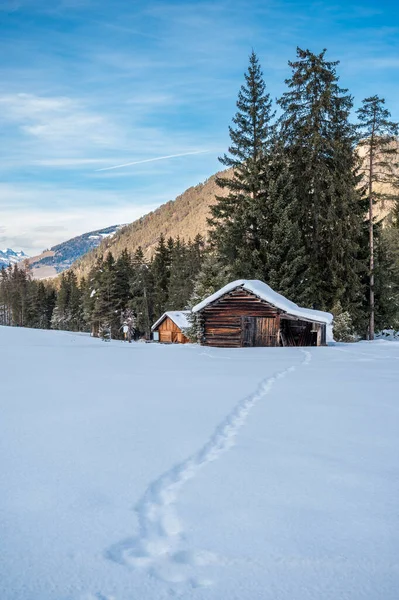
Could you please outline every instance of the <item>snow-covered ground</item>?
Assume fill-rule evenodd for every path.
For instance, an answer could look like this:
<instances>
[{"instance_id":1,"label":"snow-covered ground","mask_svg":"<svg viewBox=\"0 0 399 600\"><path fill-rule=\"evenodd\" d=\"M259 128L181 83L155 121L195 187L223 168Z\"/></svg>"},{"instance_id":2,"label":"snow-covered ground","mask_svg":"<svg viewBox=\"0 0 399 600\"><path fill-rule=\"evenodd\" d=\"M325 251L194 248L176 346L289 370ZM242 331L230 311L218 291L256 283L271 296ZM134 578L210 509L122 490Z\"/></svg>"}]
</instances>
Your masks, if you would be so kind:
<instances>
[{"instance_id":1,"label":"snow-covered ground","mask_svg":"<svg viewBox=\"0 0 399 600\"><path fill-rule=\"evenodd\" d=\"M399 406L399 343L382 341L308 349L208 349L194 346L106 343L77 334L0 328L0 600L160 600L172 598L207 600L394 600L399 597L399 512L398 508Z\"/></svg>"}]
</instances>

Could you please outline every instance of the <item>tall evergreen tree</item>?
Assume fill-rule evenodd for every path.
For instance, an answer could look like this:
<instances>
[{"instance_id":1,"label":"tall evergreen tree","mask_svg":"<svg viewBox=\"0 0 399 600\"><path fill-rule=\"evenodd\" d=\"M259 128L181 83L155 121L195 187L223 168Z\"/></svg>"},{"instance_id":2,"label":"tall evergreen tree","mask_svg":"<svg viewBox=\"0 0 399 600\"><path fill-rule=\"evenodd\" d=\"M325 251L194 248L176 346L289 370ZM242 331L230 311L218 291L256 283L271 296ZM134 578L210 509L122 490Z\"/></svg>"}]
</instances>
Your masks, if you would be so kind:
<instances>
[{"instance_id":1,"label":"tall evergreen tree","mask_svg":"<svg viewBox=\"0 0 399 600\"><path fill-rule=\"evenodd\" d=\"M190 309L203 300L214 293L229 282L232 278L231 270L223 263L219 255L213 249L209 249L204 252L202 262L201 268L193 282L193 290L187 305ZM192 342L196 342L202 339L203 333L203 326L202 317L195 313L191 313L189 316L190 327L185 332Z\"/></svg>"},{"instance_id":2,"label":"tall evergreen tree","mask_svg":"<svg viewBox=\"0 0 399 600\"><path fill-rule=\"evenodd\" d=\"M289 63L293 74L286 82L289 89L279 101L283 113L281 118L279 135L284 145L297 201L297 222L303 238L305 262L307 266L306 279L307 285L302 300L306 305L321 309L329 309L340 300L344 310L353 309L358 305L361 292L359 282L360 265L356 260L359 247L363 215L357 184L354 153L355 131L349 121L352 99L345 89L339 88L336 70L337 62L328 62L325 57L325 50L318 55L297 48L297 61Z\"/></svg>"},{"instance_id":3,"label":"tall evergreen tree","mask_svg":"<svg viewBox=\"0 0 399 600\"><path fill-rule=\"evenodd\" d=\"M384 227L379 224L375 226L375 246L374 250L375 258L374 264L375 280L374 290L375 292L375 326L377 331L384 329L392 329L399 330L399 230L393 227Z\"/></svg>"},{"instance_id":4,"label":"tall evergreen tree","mask_svg":"<svg viewBox=\"0 0 399 600\"><path fill-rule=\"evenodd\" d=\"M190 248L190 278L193 279L196 277L201 268L203 260L205 245L204 237L200 233L195 236L193 243L189 244Z\"/></svg>"},{"instance_id":5,"label":"tall evergreen tree","mask_svg":"<svg viewBox=\"0 0 399 600\"><path fill-rule=\"evenodd\" d=\"M374 339L375 327L375 293L374 218L373 211L374 205L379 199L383 205L386 199L397 199L399 190L394 195L391 188L399 185L399 151L397 140L399 129L398 123L390 121L391 114L385 107L385 100L376 95L363 100L362 108L356 110L359 122L357 127L360 135L359 150L361 165L362 180L368 197L369 207L368 215L369 229L369 339Z\"/></svg>"},{"instance_id":6,"label":"tall evergreen tree","mask_svg":"<svg viewBox=\"0 0 399 600\"><path fill-rule=\"evenodd\" d=\"M101 326L111 330L111 338L117 337L120 327L120 315L117 294L116 273L115 260L111 252L109 252L102 264L102 270L99 276L96 290L93 314L93 319Z\"/></svg>"},{"instance_id":7,"label":"tall evergreen tree","mask_svg":"<svg viewBox=\"0 0 399 600\"><path fill-rule=\"evenodd\" d=\"M253 276L262 261L261 252L261 243L256 210L263 188L272 136L272 120L274 116L270 96L267 92L260 65L256 55L253 51L249 59L249 67L245 77L245 82L240 89L237 102L238 111L233 119L233 125L229 129L231 141L228 153L219 159L223 165L232 169L231 177L227 174L217 178L217 183L220 187L228 190L227 196L219 196L216 203L211 207L211 216L209 220L211 240L225 263L231 266L233 275L249 277Z\"/></svg>"},{"instance_id":8,"label":"tall evergreen tree","mask_svg":"<svg viewBox=\"0 0 399 600\"><path fill-rule=\"evenodd\" d=\"M51 325L53 329L77 331L82 330L84 322L82 298L81 292L79 288L76 275L73 271L68 271L61 275L59 291L58 290L57 298L51 320Z\"/></svg>"},{"instance_id":9,"label":"tall evergreen tree","mask_svg":"<svg viewBox=\"0 0 399 600\"><path fill-rule=\"evenodd\" d=\"M144 336L149 339L152 325L154 318L154 300L153 296L154 290L154 286L152 269L145 259L143 251L140 246L136 251L133 257L133 272L130 284L131 300L128 306L133 310L136 320L135 324L137 333Z\"/></svg>"},{"instance_id":10,"label":"tall evergreen tree","mask_svg":"<svg viewBox=\"0 0 399 600\"><path fill-rule=\"evenodd\" d=\"M229 282L232 277L229 267L224 265L219 256L215 251L208 249L204 254L201 269L194 280L193 289L188 305L189 309L214 293Z\"/></svg>"},{"instance_id":11,"label":"tall evergreen tree","mask_svg":"<svg viewBox=\"0 0 399 600\"><path fill-rule=\"evenodd\" d=\"M100 287L100 280L103 269L103 257L101 254L97 259L95 264L88 274L87 280L83 279L81 282L81 286L83 310L84 320L93 335L98 334L98 329L99 323L95 316L96 295Z\"/></svg>"},{"instance_id":12,"label":"tall evergreen tree","mask_svg":"<svg viewBox=\"0 0 399 600\"><path fill-rule=\"evenodd\" d=\"M265 280L271 287L283 295L300 304L304 301L307 293L307 266L302 234L297 222L298 208L298 202L295 188L289 166L276 147L276 154L273 158L273 175L268 184L267 193L269 209L266 218L269 235L264 237L263 243L265 247L263 254L266 258L263 273L258 274L260 278Z\"/></svg>"},{"instance_id":13,"label":"tall evergreen tree","mask_svg":"<svg viewBox=\"0 0 399 600\"><path fill-rule=\"evenodd\" d=\"M189 251L184 241L177 237L174 243L171 255L170 273L168 285L168 295L167 308L171 310L178 310L184 307L190 295L190 291L187 292L189 272Z\"/></svg>"},{"instance_id":14,"label":"tall evergreen tree","mask_svg":"<svg viewBox=\"0 0 399 600\"><path fill-rule=\"evenodd\" d=\"M67 274L67 279L69 286L68 315L69 323L67 329L74 331L81 331L84 327L84 314L81 289L78 284L76 274L70 270Z\"/></svg>"},{"instance_id":15,"label":"tall evergreen tree","mask_svg":"<svg viewBox=\"0 0 399 600\"><path fill-rule=\"evenodd\" d=\"M170 274L171 256L173 249L173 240L169 239L167 245L165 242L165 237L161 233L155 253L151 267L152 272L154 291L154 310L156 315L160 316L166 309L168 301L168 290Z\"/></svg>"},{"instance_id":16,"label":"tall evergreen tree","mask_svg":"<svg viewBox=\"0 0 399 600\"><path fill-rule=\"evenodd\" d=\"M131 297L130 284L133 273L132 257L126 249L124 249L116 261L115 266L115 287L116 285L115 293L117 302L116 303L116 308L121 311L125 310L127 307Z\"/></svg>"}]
</instances>

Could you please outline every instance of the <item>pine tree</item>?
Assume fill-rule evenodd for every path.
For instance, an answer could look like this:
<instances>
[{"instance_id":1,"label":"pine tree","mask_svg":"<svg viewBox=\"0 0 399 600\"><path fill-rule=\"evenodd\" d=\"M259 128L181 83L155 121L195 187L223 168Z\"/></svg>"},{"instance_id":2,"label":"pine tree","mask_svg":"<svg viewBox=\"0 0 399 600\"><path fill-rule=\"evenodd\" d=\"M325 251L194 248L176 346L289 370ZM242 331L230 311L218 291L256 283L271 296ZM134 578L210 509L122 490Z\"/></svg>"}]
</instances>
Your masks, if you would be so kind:
<instances>
[{"instance_id":1,"label":"pine tree","mask_svg":"<svg viewBox=\"0 0 399 600\"><path fill-rule=\"evenodd\" d=\"M56 293L51 283L33 280L26 269L16 265L1 269L0 274L0 324L11 326L20 326L45 329L50 327L50 322L55 303Z\"/></svg>"},{"instance_id":2,"label":"pine tree","mask_svg":"<svg viewBox=\"0 0 399 600\"><path fill-rule=\"evenodd\" d=\"M90 329L92 335L98 335L99 322L95 314L96 297L97 293L100 288L100 282L104 267L104 262L102 254L97 259L95 264L88 274L87 280L81 280L81 286L84 320L86 324Z\"/></svg>"},{"instance_id":3,"label":"pine tree","mask_svg":"<svg viewBox=\"0 0 399 600\"><path fill-rule=\"evenodd\" d=\"M203 248L204 244L201 236L197 236L195 241L186 243L178 237L174 242L174 246L171 257L170 275L169 279L167 308L171 310L180 310L186 306L193 291L194 281L201 267Z\"/></svg>"},{"instance_id":4,"label":"pine tree","mask_svg":"<svg viewBox=\"0 0 399 600\"><path fill-rule=\"evenodd\" d=\"M154 258L151 267L154 289L154 310L156 315L161 316L166 309L168 301L168 288L170 275L171 255L173 248L173 240L169 239L168 241L168 245L166 245L164 235L161 233L155 252Z\"/></svg>"},{"instance_id":5,"label":"pine tree","mask_svg":"<svg viewBox=\"0 0 399 600\"><path fill-rule=\"evenodd\" d=\"M14 267L10 267L9 274L9 289L10 311L12 319L12 324L18 326L22 327L26 325L26 320L28 316L28 308L29 296L28 292L30 279L28 272L24 269L15 264Z\"/></svg>"},{"instance_id":6,"label":"pine tree","mask_svg":"<svg viewBox=\"0 0 399 600\"><path fill-rule=\"evenodd\" d=\"M333 307L332 312L334 316L333 327L333 332L334 340L338 342L354 342L356 338L354 333L354 329L352 321L351 316L348 311L343 310L340 302L338 301L336 305Z\"/></svg>"},{"instance_id":7,"label":"pine tree","mask_svg":"<svg viewBox=\"0 0 399 600\"><path fill-rule=\"evenodd\" d=\"M3 266L0 272L0 324L7 326L11 325L11 318L10 296L9 273L9 269L7 269Z\"/></svg>"},{"instance_id":8,"label":"pine tree","mask_svg":"<svg viewBox=\"0 0 399 600\"><path fill-rule=\"evenodd\" d=\"M375 327L375 286L374 223L373 208L378 199L383 203L388 199L397 199L398 194L393 195L391 190L387 190L385 186L399 186L398 166L399 160L399 149L397 143L397 136L399 132L398 123L390 121L390 113L385 107L385 100L376 95L363 100L363 105L357 112L359 122L358 129L360 134L359 149L362 178L369 201L369 211L368 215L369 227L369 309L370 313L369 326L369 339L374 339Z\"/></svg>"},{"instance_id":9,"label":"pine tree","mask_svg":"<svg viewBox=\"0 0 399 600\"><path fill-rule=\"evenodd\" d=\"M397 228L390 226L383 227L380 223L375 226L375 260L374 264L375 280L375 323L376 331L380 331L384 329L399 329L399 231Z\"/></svg>"},{"instance_id":10,"label":"pine tree","mask_svg":"<svg viewBox=\"0 0 399 600\"><path fill-rule=\"evenodd\" d=\"M76 274L72 271L68 271L67 275L67 279L69 287L68 310L68 318L69 322L67 328L72 331L81 331L84 326L84 319L82 297L81 291L78 285Z\"/></svg>"},{"instance_id":11,"label":"pine tree","mask_svg":"<svg viewBox=\"0 0 399 600\"><path fill-rule=\"evenodd\" d=\"M282 111L279 135L283 143L292 178L292 183L297 202L297 221L303 240L305 262L307 266L306 279L306 292L303 296L303 301L306 305L321 309L329 309L340 300L345 310L351 309L358 304L361 293L359 278L360 265L356 258L359 250L363 214L359 194L357 190L356 164L354 155L355 131L349 121L352 99L345 89L339 88L336 70L337 62L328 62L325 58L325 50L318 55L297 48L297 62L289 62L292 72L291 78L286 81L289 89L279 101Z\"/></svg>"},{"instance_id":12,"label":"pine tree","mask_svg":"<svg viewBox=\"0 0 399 600\"><path fill-rule=\"evenodd\" d=\"M204 254L202 262L202 267L194 281L192 293L188 303L187 308L192 308L206 298L211 295L224 286L233 278L229 267L225 266L216 252L208 249ZM184 332L192 342L200 341L203 334L202 320L200 316L195 313L189 315L190 328Z\"/></svg>"},{"instance_id":13,"label":"pine tree","mask_svg":"<svg viewBox=\"0 0 399 600\"><path fill-rule=\"evenodd\" d=\"M115 259L110 251L102 263L102 270L99 275L95 297L94 308L92 317L104 330L109 328L111 332L110 334L111 338L118 336L120 326L119 319L120 316L119 311L117 293Z\"/></svg>"},{"instance_id":14,"label":"pine tree","mask_svg":"<svg viewBox=\"0 0 399 600\"><path fill-rule=\"evenodd\" d=\"M148 339L150 338L151 328L154 317L154 292L153 269L146 261L141 247L139 247L135 253L133 259L133 273L131 278L130 287L131 299L128 306L132 309L135 316L135 330L136 335L143 335Z\"/></svg>"},{"instance_id":15,"label":"pine tree","mask_svg":"<svg viewBox=\"0 0 399 600\"><path fill-rule=\"evenodd\" d=\"M168 294L167 308L170 310L178 310L184 306L190 294L186 295L187 280L189 267L188 262L188 253L185 242L178 237L177 237L173 244L173 248L171 252L171 260L168 287Z\"/></svg>"},{"instance_id":16,"label":"pine tree","mask_svg":"<svg viewBox=\"0 0 399 600\"><path fill-rule=\"evenodd\" d=\"M78 285L77 278L73 271L68 271L61 274L60 286L51 320L51 325L53 329L58 329L74 331L80 331L84 326L84 319L82 299L82 295Z\"/></svg>"},{"instance_id":17,"label":"pine tree","mask_svg":"<svg viewBox=\"0 0 399 600\"><path fill-rule=\"evenodd\" d=\"M238 110L229 129L231 141L230 152L219 159L222 164L233 169L232 176L217 177L217 184L229 192L226 197L217 197L217 202L211 208L211 216L209 220L211 240L223 260L224 264L230 265L234 276L252 277L262 261L260 250L261 245L256 208L262 192L272 136L272 120L274 116L270 96L267 92L260 65L256 55L253 51L249 60L249 67L245 77L245 84L241 86L238 97L237 106Z\"/></svg>"},{"instance_id":18,"label":"pine tree","mask_svg":"<svg viewBox=\"0 0 399 600\"><path fill-rule=\"evenodd\" d=\"M307 296L307 267L302 234L297 222L298 208L298 202L292 176L289 167L283 156L279 155L276 148L276 154L273 158L274 177L269 181L267 192L269 209L267 217L267 228L270 234L264 237L265 248L263 253L265 257L264 272L259 274L259 278L265 281L276 291L299 304L306 302Z\"/></svg>"},{"instance_id":19,"label":"pine tree","mask_svg":"<svg viewBox=\"0 0 399 600\"><path fill-rule=\"evenodd\" d=\"M189 243L190 259L190 279L193 280L198 274L201 268L203 260L205 245L204 237L200 234L197 234L192 243Z\"/></svg>"},{"instance_id":20,"label":"pine tree","mask_svg":"<svg viewBox=\"0 0 399 600\"><path fill-rule=\"evenodd\" d=\"M131 291L130 286L133 273L132 257L126 249L124 249L118 258L115 264L115 311L118 311L121 315L128 308L131 297ZM122 328L119 328L117 337L123 338L123 332Z\"/></svg>"}]
</instances>

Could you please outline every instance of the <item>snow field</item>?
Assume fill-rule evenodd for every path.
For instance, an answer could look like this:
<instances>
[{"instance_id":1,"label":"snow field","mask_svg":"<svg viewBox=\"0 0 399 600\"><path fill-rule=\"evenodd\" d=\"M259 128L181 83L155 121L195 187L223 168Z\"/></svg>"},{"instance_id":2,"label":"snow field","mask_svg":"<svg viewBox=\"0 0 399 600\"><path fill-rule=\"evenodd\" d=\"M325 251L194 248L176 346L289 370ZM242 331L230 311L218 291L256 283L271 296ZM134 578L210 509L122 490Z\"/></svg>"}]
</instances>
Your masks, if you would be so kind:
<instances>
[{"instance_id":1,"label":"snow field","mask_svg":"<svg viewBox=\"0 0 399 600\"><path fill-rule=\"evenodd\" d=\"M193 346L103 343L83 335L0 328L0 362L2 366L0 440L0 600L151 600L174 597L206 599L325 600L396 600L399 580L397 491L399 343L380 342L307 349L210 349Z\"/></svg>"}]
</instances>

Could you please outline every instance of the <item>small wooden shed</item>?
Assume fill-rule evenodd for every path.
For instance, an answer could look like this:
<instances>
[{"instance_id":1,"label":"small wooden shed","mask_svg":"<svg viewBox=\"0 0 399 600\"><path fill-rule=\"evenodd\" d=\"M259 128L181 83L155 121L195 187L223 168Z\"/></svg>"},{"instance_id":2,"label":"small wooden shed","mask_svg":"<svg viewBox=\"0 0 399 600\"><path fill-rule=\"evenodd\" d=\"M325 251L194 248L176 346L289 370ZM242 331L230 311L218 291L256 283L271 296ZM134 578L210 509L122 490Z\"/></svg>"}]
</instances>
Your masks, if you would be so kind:
<instances>
[{"instance_id":1,"label":"small wooden shed","mask_svg":"<svg viewBox=\"0 0 399 600\"><path fill-rule=\"evenodd\" d=\"M167 311L155 322L151 329L154 340L165 343L185 343L190 342L184 333L184 329L190 327L190 324L188 320L189 311Z\"/></svg>"},{"instance_id":2,"label":"small wooden shed","mask_svg":"<svg viewBox=\"0 0 399 600\"><path fill-rule=\"evenodd\" d=\"M290 301L259 280L237 280L227 285L194 307L192 312L197 314L197 321L200 332L199 344L218 347L284 346L317 346L326 345L326 331L333 318L330 313L303 308Z\"/></svg>"}]
</instances>

